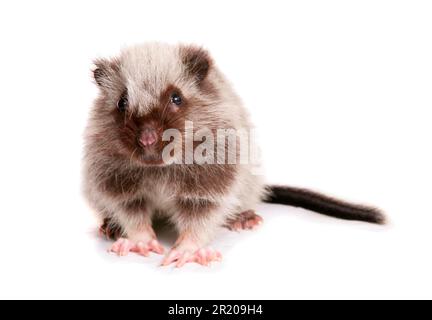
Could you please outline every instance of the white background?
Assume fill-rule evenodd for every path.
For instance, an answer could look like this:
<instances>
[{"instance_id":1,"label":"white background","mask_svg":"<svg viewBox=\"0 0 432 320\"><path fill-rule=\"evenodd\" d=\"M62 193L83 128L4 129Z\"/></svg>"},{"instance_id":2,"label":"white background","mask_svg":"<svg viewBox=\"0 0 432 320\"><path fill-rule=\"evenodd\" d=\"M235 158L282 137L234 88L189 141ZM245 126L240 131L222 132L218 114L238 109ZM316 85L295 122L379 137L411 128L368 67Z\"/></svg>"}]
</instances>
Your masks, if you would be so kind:
<instances>
[{"instance_id":1,"label":"white background","mask_svg":"<svg viewBox=\"0 0 432 320\"><path fill-rule=\"evenodd\" d=\"M0 183L0 298L7 298L418 298L432 298L431 254L432 120L432 7L429 1L152 1L106 1L3 1L0 5L1 170ZM224 254L224 261L209 268L191 265L179 270L158 267L159 257L145 258L134 256L119 259L104 252L109 244L95 236L96 220L80 194L82 137L89 108L97 93L90 72L93 58L116 54L122 46L151 40L202 44L211 51L219 66L232 82L251 112L260 134L268 181L308 187L349 200L375 204L387 212L391 224L385 227L337 220L292 207L262 205L259 209L266 221L258 232L221 233L213 245ZM162 241L168 246L173 240L171 233L163 232Z\"/></svg>"}]
</instances>

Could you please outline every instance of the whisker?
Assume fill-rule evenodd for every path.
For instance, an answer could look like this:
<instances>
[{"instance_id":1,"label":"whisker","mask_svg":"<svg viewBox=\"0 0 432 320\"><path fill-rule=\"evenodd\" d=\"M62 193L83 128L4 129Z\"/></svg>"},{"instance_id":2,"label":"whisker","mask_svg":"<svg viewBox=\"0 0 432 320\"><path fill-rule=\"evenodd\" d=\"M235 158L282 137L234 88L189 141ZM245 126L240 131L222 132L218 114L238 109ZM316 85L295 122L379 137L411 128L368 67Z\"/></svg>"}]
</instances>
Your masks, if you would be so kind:
<instances>
[{"instance_id":1,"label":"whisker","mask_svg":"<svg viewBox=\"0 0 432 320\"><path fill-rule=\"evenodd\" d=\"M129 165L130 164L131 166L132 162L132 159L134 155L134 154L137 150L137 148L136 146L132 153L130 157Z\"/></svg>"},{"instance_id":2,"label":"whisker","mask_svg":"<svg viewBox=\"0 0 432 320\"><path fill-rule=\"evenodd\" d=\"M167 113L170 102L167 102L162 110L162 114L161 119L162 117L162 122L165 122L168 112Z\"/></svg>"}]
</instances>

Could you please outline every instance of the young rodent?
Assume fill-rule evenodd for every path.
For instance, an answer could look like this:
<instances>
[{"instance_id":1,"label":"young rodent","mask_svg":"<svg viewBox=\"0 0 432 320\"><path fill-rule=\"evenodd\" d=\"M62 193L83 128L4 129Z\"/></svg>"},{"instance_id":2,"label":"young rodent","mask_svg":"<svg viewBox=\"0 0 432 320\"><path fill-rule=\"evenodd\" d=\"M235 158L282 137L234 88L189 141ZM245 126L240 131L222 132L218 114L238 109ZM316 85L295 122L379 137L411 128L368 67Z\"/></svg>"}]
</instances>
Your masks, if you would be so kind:
<instances>
[{"instance_id":1,"label":"young rodent","mask_svg":"<svg viewBox=\"0 0 432 320\"><path fill-rule=\"evenodd\" d=\"M234 143L214 144L204 149L198 142L211 141L208 137L187 146L188 134L194 135L204 128L208 134L217 136L218 130L234 132L247 131L252 127L245 109L237 96L206 50L196 46L150 43L126 48L117 58L96 60L93 75L99 90L99 95L92 108L85 136L84 179L86 197L102 219L103 223L100 229L105 235L116 240L109 250L123 256L132 251L147 257L151 252L162 254L164 249L157 240L152 224L152 219L158 216L167 218L174 226L178 233L178 238L174 246L164 257L162 265L175 264L178 268L191 261L205 265L221 259L220 253L208 247L217 230L223 226L233 229L251 229L260 224L263 219L253 211L257 204L262 201L298 206L344 219L361 220L376 223L384 223L384 217L380 211L374 208L346 203L308 190L281 186L266 186L256 171L257 164L250 161L239 161L241 154L238 141ZM179 135L169 135L168 140L164 134L172 129ZM218 161L210 161L211 156L216 156ZM198 150L201 158L195 159Z\"/></svg>"}]
</instances>

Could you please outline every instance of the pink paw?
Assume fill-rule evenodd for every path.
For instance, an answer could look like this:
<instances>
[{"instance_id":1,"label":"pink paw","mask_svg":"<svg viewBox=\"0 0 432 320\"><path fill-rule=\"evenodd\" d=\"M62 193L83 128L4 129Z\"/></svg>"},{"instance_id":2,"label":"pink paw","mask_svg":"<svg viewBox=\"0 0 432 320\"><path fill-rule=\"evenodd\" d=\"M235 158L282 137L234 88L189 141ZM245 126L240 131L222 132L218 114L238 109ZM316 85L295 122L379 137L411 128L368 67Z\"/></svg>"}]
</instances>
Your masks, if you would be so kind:
<instances>
[{"instance_id":1,"label":"pink paw","mask_svg":"<svg viewBox=\"0 0 432 320\"><path fill-rule=\"evenodd\" d=\"M159 254L163 254L164 250L163 246L155 239L153 239L147 242L140 241L136 242L136 243L128 239L124 238L119 238L111 247L108 251L115 253L119 256L126 256L129 252L133 252L147 257L152 252Z\"/></svg>"},{"instance_id":2,"label":"pink paw","mask_svg":"<svg viewBox=\"0 0 432 320\"><path fill-rule=\"evenodd\" d=\"M164 249L162 245L155 239L153 239L146 243L141 241L137 242L136 246L131 250L136 253L148 257L151 251L152 252L159 254L163 254L164 253Z\"/></svg>"},{"instance_id":3,"label":"pink paw","mask_svg":"<svg viewBox=\"0 0 432 320\"><path fill-rule=\"evenodd\" d=\"M135 245L134 243L133 243L129 240L125 238L119 238L119 239L114 242L114 243L108 251L111 252L115 253L119 256L126 256L132 249Z\"/></svg>"},{"instance_id":4,"label":"pink paw","mask_svg":"<svg viewBox=\"0 0 432 320\"><path fill-rule=\"evenodd\" d=\"M174 263L176 267L179 268L183 266L187 263L196 263L200 264L204 266L209 266L211 262L216 261L222 261L222 256L220 252L215 250L211 248L202 248L194 252L187 250L176 249L172 249L166 256L163 261L161 265L163 266L167 266Z\"/></svg>"},{"instance_id":5,"label":"pink paw","mask_svg":"<svg viewBox=\"0 0 432 320\"><path fill-rule=\"evenodd\" d=\"M248 210L239 214L238 216L232 219L228 220L228 221L225 226L229 229L233 231L247 230L251 230L255 229L260 225L263 223L263 218L257 214L252 210Z\"/></svg>"}]
</instances>

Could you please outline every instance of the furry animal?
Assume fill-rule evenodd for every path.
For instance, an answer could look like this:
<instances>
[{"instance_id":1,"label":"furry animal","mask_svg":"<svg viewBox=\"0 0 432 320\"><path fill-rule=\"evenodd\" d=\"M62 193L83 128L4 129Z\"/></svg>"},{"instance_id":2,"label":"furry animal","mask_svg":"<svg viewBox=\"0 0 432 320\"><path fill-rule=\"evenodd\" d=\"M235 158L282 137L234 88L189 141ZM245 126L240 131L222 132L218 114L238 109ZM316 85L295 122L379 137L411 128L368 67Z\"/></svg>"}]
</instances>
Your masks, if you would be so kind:
<instances>
[{"instance_id":1,"label":"furry animal","mask_svg":"<svg viewBox=\"0 0 432 320\"><path fill-rule=\"evenodd\" d=\"M124 49L118 57L96 60L93 75L99 90L99 95L92 108L85 136L84 179L84 191L89 202L102 218L101 232L116 241L109 250L123 256L132 251L145 256L152 252L161 254L165 251L158 241L152 227L152 219L159 216L167 218L174 226L179 236L174 246L164 257L162 265L175 264L178 268L191 261L205 265L222 258L220 253L208 247L217 230L223 226L236 230L255 228L263 219L253 211L257 204L262 201L298 206L341 218L383 223L385 218L378 209L346 203L307 190L280 186L266 186L259 175L254 174L255 164L245 163L198 163L187 155L185 143L166 141L162 134L169 129L176 129L184 139L187 132L185 121L193 122L193 132L205 127L213 133L220 129L248 129L252 127L241 101L223 75L218 69L207 51L197 46L149 43ZM171 164L162 160L163 150L171 143L181 151ZM225 146L217 146L213 151L239 159L238 150L232 151ZM194 141L193 150L199 146Z\"/></svg>"}]
</instances>

